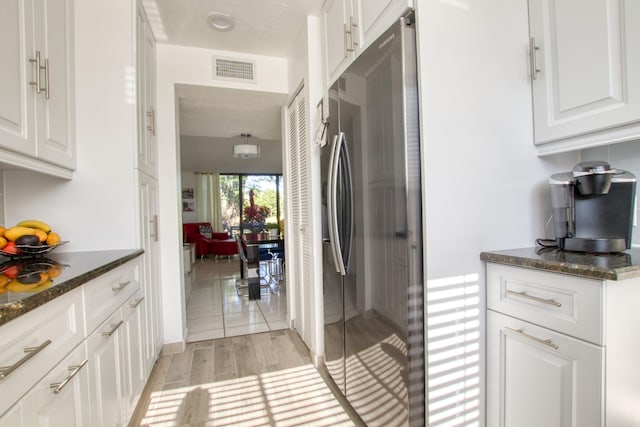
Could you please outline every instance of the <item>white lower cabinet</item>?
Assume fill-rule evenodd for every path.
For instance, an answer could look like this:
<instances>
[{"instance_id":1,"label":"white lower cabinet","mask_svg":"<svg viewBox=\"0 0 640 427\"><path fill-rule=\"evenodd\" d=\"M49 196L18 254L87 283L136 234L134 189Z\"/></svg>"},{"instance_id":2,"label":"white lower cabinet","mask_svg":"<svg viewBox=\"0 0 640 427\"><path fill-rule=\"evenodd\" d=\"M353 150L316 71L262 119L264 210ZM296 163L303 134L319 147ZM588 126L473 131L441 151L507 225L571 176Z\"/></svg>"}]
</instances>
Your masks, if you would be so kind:
<instances>
[{"instance_id":1,"label":"white lower cabinet","mask_svg":"<svg viewBox=\"0 0 640 427\"><path fill-rule=\"evenodd\" d=\"M121 327L123 323L122 312L119 310L86 339L89 353L89 367L90 397L92 413L91 425L95 427L102 426L114 426L123 424L122 402L124 377L124 364L122 359L123 347Z\"/></svg>"},{"instance_id":2,"label":"white lower cabinet","mask_svg":"<svg viewBox=\"0 0 640 427\"><path fill-rule=\"evenodd\" d=\"M640 334L636 327L640 322L640 311L636 308L640 297L640 277L621 280L602 280L487 262L487 390L486 425L493 427L625 427L640 426Z\"/></svg>"},{"instance_id":3,"label":"white lower cabinet","mask_svg":"<svg viewBox=\"0 0 640 427\"><path fill-rule=\"evenodd\" d=\"M146 316L150 309L149 300L139 284L141 257L130 261L66 294L0 327L0 383L0 427L9 426L73 426L110 427L127 425L138 401L150 372L148 359L155 360L158 353L148 354L149 330Z\"/></svg>"},{"instance_id":4,"label":"white lower cabinet","mask_svg":"<svg viewBox=\"0 0 640 427\"><path fill-rule=\"evenodd\" d=\"M127 411L125 415L129 418L140 396L146 379L145 364L144 339L145 330L144 329L145 300L141 290L129 299L129 300L122 308L123 312L124 322L122 329L123 335L123 360L125 369L125 373L123 395L124 404Z\"/></svg>"},{"instance_id":5,"label":"white lower cabinet","mask_svg":"<svg viewBox=\"0 0 640 427\"><path fill-rule=\"evenodd\" d=\"M487 315L488 411L487 426L535 427L600 426L602 421L603 348L490 310Z\"/></svg>"},{"instance_id":6,"label":"white lower cabinet","mask_svg":"<svg viewBox=\"0 0 640 427\"><path fill-rule=\"evenodd\" d=\"M89 425L89 416L90 412L88 394L88 362L85 344L81 343L75 350L59 363L42 379L0 419L0 426L5 427L27 426L32 427L84 427Z\"/></svg>"}]
</instances>

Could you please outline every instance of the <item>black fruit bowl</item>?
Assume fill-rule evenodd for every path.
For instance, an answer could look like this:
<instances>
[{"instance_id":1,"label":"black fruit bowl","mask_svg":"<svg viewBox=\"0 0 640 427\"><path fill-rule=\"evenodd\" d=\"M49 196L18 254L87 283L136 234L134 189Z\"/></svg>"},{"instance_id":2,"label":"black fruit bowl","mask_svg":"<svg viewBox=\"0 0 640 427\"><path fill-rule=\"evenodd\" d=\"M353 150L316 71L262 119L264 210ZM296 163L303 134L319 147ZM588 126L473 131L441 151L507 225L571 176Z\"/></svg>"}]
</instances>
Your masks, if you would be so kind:
<instances>
[{"instance_id":1,"label":"black fruit bowl","mask_svg":"<svg viewBox=\"0 0 640 427\"><path fill-rule=\"evenodd\" d=\"M18 258L23 258L34 257L38 256L43 255L64 244L69 242L67 241L63 241L59 243L54 245L16 245L16 248L21 252L17 253L12 253L6 252L0 249L0 255L12 258L13 259Z\"/></svg>"}]
</instances>

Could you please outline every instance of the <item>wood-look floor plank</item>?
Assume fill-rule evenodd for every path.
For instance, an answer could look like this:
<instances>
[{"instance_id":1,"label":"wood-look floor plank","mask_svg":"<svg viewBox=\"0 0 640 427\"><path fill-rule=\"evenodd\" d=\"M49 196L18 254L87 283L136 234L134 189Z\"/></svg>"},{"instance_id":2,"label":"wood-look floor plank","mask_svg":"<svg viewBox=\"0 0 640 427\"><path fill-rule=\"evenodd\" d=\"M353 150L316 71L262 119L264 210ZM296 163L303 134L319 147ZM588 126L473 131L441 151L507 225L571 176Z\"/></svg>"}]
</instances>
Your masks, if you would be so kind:
<instances>
[{"instance_id":1,"label":"wood-look floor plank","mask_svg":"<svg viewBox=\"0 0 640 427\"><path fill-rule=\"evenodd\" d=\"M193 356L194 346L187 346L184 352L173 354L172 359L165 378L165 383L179 382L188 380L191 369Z\"/></svg>"},{"instance_id":2,"label":"wood-look floor plank","mask_svg":"<svg viewBox=\"0 0 640 427\"><path fill-rule=\"evenodd\" d=\"M219 376L227 375L231 374L233 378L237 376L236 360L232 343L230 339L215 340L214 351L214 359L217 363L214 363L214 375Z\"/></svg>"},{"instance_id":3,"label":"wood-look floor plank","mask_svg":"<svg viewBox=\"0 0 640 427\"><path fill-rule=\"evenodd\" d=\"M205 384L214 381L215 374L214 369L215 351L215 347L207 347L209 348L194 349L191 372L189 378L189 385Z\"/></svg>"}]
</instances>

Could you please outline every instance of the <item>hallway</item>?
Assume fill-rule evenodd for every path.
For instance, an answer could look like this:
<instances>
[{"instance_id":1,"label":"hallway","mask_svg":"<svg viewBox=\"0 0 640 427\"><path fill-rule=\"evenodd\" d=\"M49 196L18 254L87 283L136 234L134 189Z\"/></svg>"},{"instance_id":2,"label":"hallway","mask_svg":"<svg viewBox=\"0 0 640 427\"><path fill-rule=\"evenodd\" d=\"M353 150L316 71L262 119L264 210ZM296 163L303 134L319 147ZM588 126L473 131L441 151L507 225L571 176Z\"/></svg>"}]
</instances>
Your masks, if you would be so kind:
<instances>
[{"instance_id":1,"label":"hallway","mask_svg":"<svg viewBox=\"0 0 640 427\"><path fill-rule=\"evenodd\" d=\"M186 314L188 333L187 342L194 342L269 331L288 329L288 324L286 320L287 311L286 292L274 293L262 288L260 301L249 301L247 296L239 296L236 291L235 282L239 275L239 261L236 257L230 260L224 259L205 258L194 263L194 270L189 274L195 274L192 294L187 296ZM187 276L184 280L190 280L191 276Z\"/></svg>"}]
</instances>

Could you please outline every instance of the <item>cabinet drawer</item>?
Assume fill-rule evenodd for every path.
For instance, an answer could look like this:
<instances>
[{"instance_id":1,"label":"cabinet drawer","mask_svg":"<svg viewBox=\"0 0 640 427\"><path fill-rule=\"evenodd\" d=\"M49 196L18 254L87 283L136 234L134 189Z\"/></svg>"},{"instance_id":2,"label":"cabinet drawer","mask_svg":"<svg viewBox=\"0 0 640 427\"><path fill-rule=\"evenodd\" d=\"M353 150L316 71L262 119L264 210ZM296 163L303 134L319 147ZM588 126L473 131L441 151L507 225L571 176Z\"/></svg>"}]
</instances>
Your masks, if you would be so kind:
<instances>
[{"instance_id":1,"label":"cabinet drawer","mask_svg":"<svg viewBox=\"0 0 640 427\"><path fill-rule=\"evenodd\" d=\"M0 364L4 369L4 378L0 380L0 413L2 414L36 383L54 366L77 345L84 339L82 294L81 289L76 289L0 327Z\"/></svg>"},{"instance_id":2,"label":"cabinet drawer","mask_svg":"<svg viewBox=\"0 0 640 427\"><path fill-rule=\"evenodd\" d=\"M603 285L601 281L593 280L523 268L487 263L487 308L524 320L582 339L604 346L603 327Z\"/></svg>"},{"instance_id":3,"label":"cabinet drawer","mask_svg":"<svg viewBox=\"0 0 640 427\"><path fill-rule=\"evenodd\" d=\"M11 409L5 415L0 418L0 427L31 426L48 426L83 427L89 425L88 382L88 362L85 343L81 343L72 352L56 366Z\"/></svg>"},{"instance_id":4,"label":"cabinet drawer","mask_svg":"<svg viewBox=\"0 0 640 427\"><path fill-rule=\"evenodd\" d=\"M91 334L106 318L114 312L129 298L140 288L139 277L139 260L132 260L124 265L92 281L85 286L85 299L87 330L87 335Z\"/></svg>"}]
</instances>

